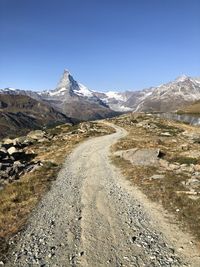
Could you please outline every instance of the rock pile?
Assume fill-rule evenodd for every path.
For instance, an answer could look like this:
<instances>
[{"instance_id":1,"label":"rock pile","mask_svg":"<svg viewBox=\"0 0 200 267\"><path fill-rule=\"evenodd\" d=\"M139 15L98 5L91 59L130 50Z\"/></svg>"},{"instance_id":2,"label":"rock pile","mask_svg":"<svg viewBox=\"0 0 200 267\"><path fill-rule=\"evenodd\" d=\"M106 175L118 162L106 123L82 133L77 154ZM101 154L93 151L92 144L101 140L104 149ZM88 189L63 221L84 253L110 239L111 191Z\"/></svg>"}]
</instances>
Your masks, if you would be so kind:
<instances>
[{"instance_id":1,"label":"rock pile","mask_svg":"<svg viewBox=\"0 0 200 267\"><path fill-rule=\"evenodd\" d=\"M39 142L43 141L47 139L46 132L39 130L30 132L27 136L25 136L13 139L8 138L3 140L0 144L0 189L4 188L4 185L13 181L19 179L20 175L30 171L35 167L42 164L40 163L42 162L32 161L36 154L32 153L26 153L25 148L35 142Z\"/></svg>"}]
</instances>

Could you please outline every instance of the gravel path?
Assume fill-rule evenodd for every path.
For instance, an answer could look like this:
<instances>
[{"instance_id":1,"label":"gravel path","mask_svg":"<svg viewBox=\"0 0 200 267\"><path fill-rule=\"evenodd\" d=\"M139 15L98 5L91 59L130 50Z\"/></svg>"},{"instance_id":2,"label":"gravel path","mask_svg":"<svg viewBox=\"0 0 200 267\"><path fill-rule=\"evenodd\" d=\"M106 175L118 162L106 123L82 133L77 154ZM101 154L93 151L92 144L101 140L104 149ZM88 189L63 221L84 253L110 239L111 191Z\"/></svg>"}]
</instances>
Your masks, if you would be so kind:
<instances>
[{"instance_id":1,"label":"gravel path","mask_svg":"<svg viewBox=\"0 0 200 267\"><path fill-rule=\"evenodd\" d=\"M175 250L157 229L156 225L154 225L140 202L121 185L117 181L124 179L116 168L109 162L109 151L110 145L126 134L124 130L115 126L117 133L110 135L91 139L79 145L67 159L64 165L50 191L46 194L36 210L31 217L27 229L20 233L20 237L10 261L6 266L54 266L87 266L91 267L100 266L111 266L115 267L122 266L144 266L148 267L187 266L177 255Z\"/></svg>"}]
</instances>

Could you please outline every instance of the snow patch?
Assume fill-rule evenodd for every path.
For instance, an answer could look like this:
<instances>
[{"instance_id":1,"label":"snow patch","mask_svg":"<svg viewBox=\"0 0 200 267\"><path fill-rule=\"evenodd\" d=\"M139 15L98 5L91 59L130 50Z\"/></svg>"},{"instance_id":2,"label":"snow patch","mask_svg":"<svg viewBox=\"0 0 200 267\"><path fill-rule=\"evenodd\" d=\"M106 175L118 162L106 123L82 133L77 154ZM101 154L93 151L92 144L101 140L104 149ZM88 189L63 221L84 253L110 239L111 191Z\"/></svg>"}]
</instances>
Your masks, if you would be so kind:
<instances>
[{"instance_id":1,"label":"snow patch","mask_svg":"<svg viewBox=\"0 0 200 267\"><path fill-rule=\"evenodd\" d=\"M108 97L106 98L112 99L113 98L119 101L126 101L126 98L121 95L120 93L112 91L108 91L110 92L106 92L105 95Z\"/></svg>"},{"instance_id":2,"label":"snow patch","mask_svg":"<svg viewBox=\"0 0 200 267\"><path fill-rule=\"evenodd\" d=\"M63 94L67 91L65 87L60 88L59 90L53 91L48 91L47 93L51 96L65 95Z\"/></svg>"},{"instance_id":3,"label":"snow patch","mask_svg":"<svg viewBox=\"0 0 200 267\"><path fill-rule=\"evenodd\" d=\"M13 91L14 92L19 90L14 88L9 87L9 88L0 89L0 91L4 92Z\"/></svg>"},{"instance_id":4,"label":"snow patch","mask_svg":"<svg viewBox=\"0 0 200 267\"><path fill-rule=\"evenodd\" d=\"M183 82L189 78L187 75L182 75L178 77L177 78L175 81L176 82Z\"/></svg>"},{"instance_id":5,"label":"snow patch","mask_svg":"<svg viewBox=\"0 0 200 267\"><path fill-rule=\"evenodd\" d=\"M81 96L89 97L93 97L93 95L92 91L90 91L87 87L80 83L78 84L79 86L79 90L74 90L74 93Z\"/></svg>"}]
</instances>

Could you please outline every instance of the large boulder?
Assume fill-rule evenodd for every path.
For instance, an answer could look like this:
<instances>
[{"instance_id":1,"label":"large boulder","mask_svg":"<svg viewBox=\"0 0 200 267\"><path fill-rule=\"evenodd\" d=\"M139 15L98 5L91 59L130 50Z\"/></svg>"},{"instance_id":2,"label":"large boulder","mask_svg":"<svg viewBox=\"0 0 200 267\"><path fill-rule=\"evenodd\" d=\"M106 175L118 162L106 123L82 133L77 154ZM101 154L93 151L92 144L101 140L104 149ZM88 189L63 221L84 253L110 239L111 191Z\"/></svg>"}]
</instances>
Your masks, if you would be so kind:
<instances>
[{"instance_id":1,"label":"large boulder","mask_svg":"<svg viewBox=\"0 0 200 267\"><path fill-rule=\"evenodd\" d=\"M22 136L22 137L15 138L13 141L13 145L18 148L23 148L30 145L34 143L34 139L30 137L26 136Z\"/></svg>"},{"instance_id":2,"label":"large boulder","mask_svg":"<svg viewBox=\"0 0 200 267\"><path fill-rule=\"evenodd\" d=\"M158 165L160 156L162 153L159 149L147 148L138 149L140 148L133 148L135 149L131 149L122 151L119 151L115 154L120 156L126 160L130 161L133 165L146 166L153 166Z\"/></svg>"},{"instance_id":3,"label":"large boulder","mask_svg":"<svg viewBox=\"0 0 200 267\"><path fill-rule=\"evenodd\" d=\"M7 138L3 140L2 145L4 147L7 149L11 147L12 145L13 147L13 140L9 138Z\"/></svg>"},{"instance_id":4,"label":"large boulder","mask_svg":"<svg viewBox=\"0 0 200 267\"><path fill-rule=\"evenodd\" d=\"M43 139L45 136L46 138L46 132L41 130L34 130L36 131L32 131L27 134L27 137L34 139L32 140L36 140Z\"/></svg>"},{"instance_id":5,"label":"large boulder","mask_svg":"<svg viewBox=\"0 0 200 267\"><path fill-rule=\"evenodd\" d=\"M31 161L35 155L31 154L26 154L25 150L23 150L23 148L34 143L35 142L41 140L41 138L45 138L45 132L43 131L33 131L29 133L29 136L24 136L13 139L13 140L8 138L3 140L0 144L0 190L4 189L4 185L5 185L16 180L20 178L21 175L32 170L36 165L39 165L36 163Z\"/></svg>"},{"instance_id":6,"label":"large boulder","mask_svg":"<svg viewBox=\"0 0 200 267\"><path fill-rule=\"evenodd\" d=\"M7 150L9 155L13 158L14 162L16 160L24 159L25 155L25 152L22 150L17 149L17 148L13 146L11 147Z\"/></svg>"},{"instance_id":7,"label":"large boulder","mask_svg":"<svg viewBox=\"0 0 200 267\"><path fill-rule=\"evenodd\" d=\"M12 155L19 152L19 150L13 146L11 147L7 150L7 151L9 155Z\"/></svg>"}]
</instances>

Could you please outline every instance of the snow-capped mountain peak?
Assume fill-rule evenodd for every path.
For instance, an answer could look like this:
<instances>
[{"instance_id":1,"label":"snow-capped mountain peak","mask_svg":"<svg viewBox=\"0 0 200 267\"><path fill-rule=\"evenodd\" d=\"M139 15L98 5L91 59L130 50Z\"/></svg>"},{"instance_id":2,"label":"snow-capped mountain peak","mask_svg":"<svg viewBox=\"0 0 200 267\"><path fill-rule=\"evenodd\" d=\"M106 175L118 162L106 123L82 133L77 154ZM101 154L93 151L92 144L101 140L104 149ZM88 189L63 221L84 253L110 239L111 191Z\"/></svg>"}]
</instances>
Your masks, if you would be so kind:
<instances>
[{"instance_id":1,"label":"snow-capped mountain peak","mask_svg":"<svg viewBox=\"0 0 200 267\"><path fill-rule=\"evenodd\" d=\"M186 80L190 79L190 77L184 74L180 76L175 79L175 82L184 82Z\"/></svg>"},{"instance_id":2,"label":"snow-capped mountain peak","mask_svg":"<svg viewBox=\"0 0 200 267\"><path fill-rule=\"evenodd\" d=\"M86 87L86 86L82 84L77 82L73 77L68 70L64 70L63 74L58 84L57 85L56 89L52 90L46 91L41 92L40 95L45 100L53 102L55 106L59 106L60 104L58 103L75 103L76 100L76 104L79 102L86 104L86 101L90 106L92 102L93 104L102 106L106 108L108 108L108 107L100 98L96 96L94 92Z\"/></svg>"},{"instance_id":3,"label":"snow-capped mountain peak","mask_svg":"<svg viewBox=\"0 0 200 267\"><path fill-rule=\"evenodd\" d=\"M88 97L93 97L93 92L87 88L87 87L82 84L75 81L73 77L68 70L65 69L63 74L58 84L57 85L56 89L42 92L41 95L46 95L52 97L50 96L57 97L62 97L66 95L70 95Z\"/></svg>"},{"instance_id":4,"label":"snow-capped mountain peak","mask_svg":"<svg viewBox=\"0 0 200 267\"><path fill-rule=\"evenodd\" d=\"M8 88L0 89L0 92L4 93L2 92L7 93L12 93L13 92L14 93L18 91L20 89L16 89L11 87L6 87Z\"/></svg>"},{"instance_id":5,"label":"snow-capped mountain peak","mask_svg":"<svg viewBox=\"0 0 200 267\"><path fill-rule=\"evenodd\" d=\"M62 87L62 89L64 88L68 91L73 91L74 89L78 89L78 84L74 79L68 70L65 69L63 74L58 84L57 85L56 89L59 91Z\"/></svg>"}]
</instances>

